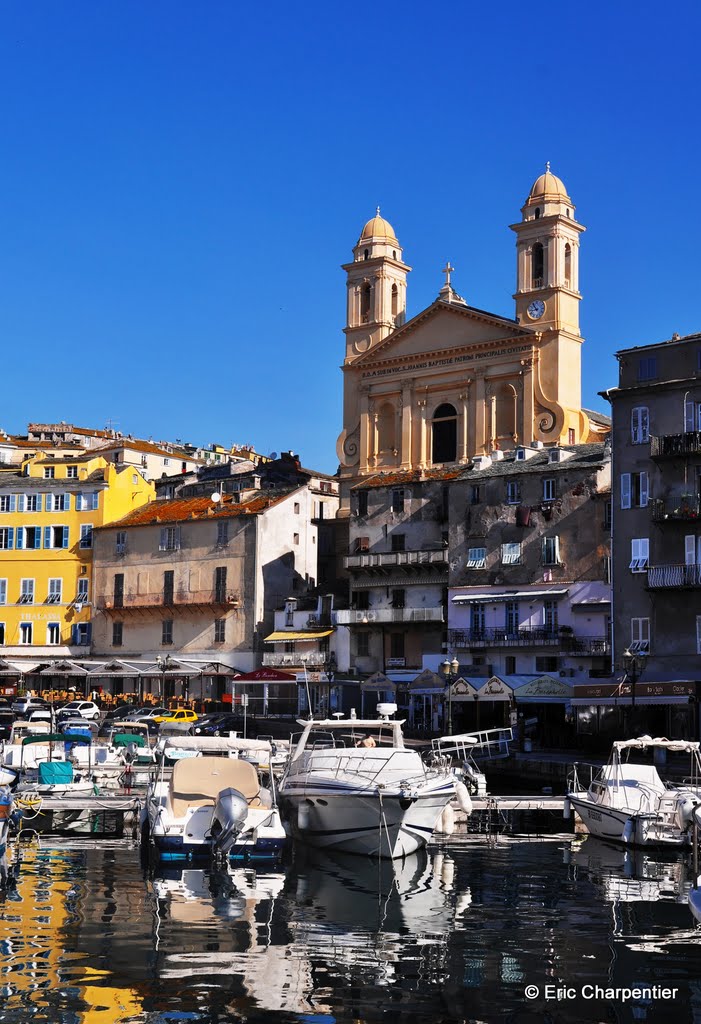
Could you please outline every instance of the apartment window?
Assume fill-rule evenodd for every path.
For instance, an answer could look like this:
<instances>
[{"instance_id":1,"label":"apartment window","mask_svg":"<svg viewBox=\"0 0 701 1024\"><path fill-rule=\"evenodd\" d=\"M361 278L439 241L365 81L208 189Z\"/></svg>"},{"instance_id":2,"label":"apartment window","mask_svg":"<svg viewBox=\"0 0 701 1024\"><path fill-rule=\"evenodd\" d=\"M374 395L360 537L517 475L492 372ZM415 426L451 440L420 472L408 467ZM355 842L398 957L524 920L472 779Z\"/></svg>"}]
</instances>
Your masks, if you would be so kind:
<instances>
[{"instance_id":1,"label":"apartment window","mask_svg":"<svg viewBox=\"0 0 701 1024\"><path fill-rule=\"evenodd\" d=\"M62 604L62 578L51 578L48 582L48 592L47 603L52 604Z\"/></svg>"},{"instance_id":2,"label":"apartment window","mask_svg":"<svg viewBox=\"0 0 701 1024\"><path fill-rule=\"evenodd\" d=\"M35 579L22 579L21 583L19 603L24 604L34 604Z\"/></svg>"},{"instance_id":3,"label":"apartment window","mask_svg":"<svg viewBox=\"0 0 701 1024\"><path fill-rule=\"evenodd\" d=\"M90 524L82 524L80 527L80 536L79 547L82 549L87 549L92 548L92 538L93 526Z\"/></svg>"},{"instance_id":4,"label":"apartment window","mask_svg":"<svg viewBox=\"0 0 701 1024\"><path fill-rule=\"evenodd\" d=\"M70 510L70 495L66 494L47 494L46 499L46 511L64 512Z\"/></svg>"},{"instance_id":5,"label":"apartment window","mask_svg":"<svg viewBox=\"0 0 701 1024\"><path fill-rule=\"evenodd\" d=\"M576 443L576 434L574 428L570 427L568 430L568 444L572 446Z\"/></svg>"},{"instance_id":6,"label":"apartment window","mask_svg":"<svg viewBox=\"0 0 701 1024\"><path fill-rule=\"evenodd\" d=\"M44 548L49 549L66 549L69 545L69 526L48 526L44 528Z\"/></svg>"},{"instance_id":7,"label":"apartment window","mask_svg":"<svg viewBox=\"0 0 701 1024\"><path fill-rule=\"evenodd\" d=\"M510 601L505 603L505 630L508 635L514 635L518 634L519 626L519 603L516 601Z\"/></svg>"},{"instance_id":8,"label":"apartment window","mask_svg":"<svg viewBox=\"0 0 701 1024\"><path fill-rule=\"evenodd\" d=\"M558 604L556 600L544 600L544 628L548 634L557 632L558 626Z\"/></svg>"},{"instance_id":9,"label":"apartment window","mask_svg":"<svg viewBox=\"0 0 701 1024\"><path fill-rule=\"evenodd\" d=\"M71 646L89 646L91 638L91 623L77 623L72 627L71 636Z\"/></svg>"},{"instance_id":10,"label":"apartment window","mask_svg":"<svg viewBox=\"0 0 701 1024\"><path fill-rule=\"evenodd\" d=\"M286 654L295 654L295 645L294 641L286 641L283 646L283 652Z\"/></svg>"},{"instance_id":11,"label":"apartment window","mask_svg":"<svg viewBox=\"0 0 701 1024\"><path fill-rule=\"evenodd\" d=\"M66 475L68 479L77 479L78 475L78 466L68 466L67 468Z\"/></svg>"},{"instance_id":12,"label":"apartment window","mask_svg":"<svg viewBox=\"0 0 701 1024\"><path fill-rule=\"evenodd\" d=\"M61 630L60 623L54 622L47 623L47 645L52 646L60 645L61 641Z\"/></svg>"},{"instance_id":13,"label":"apartment window","mask_svg":"<svg viewBox=\"0 0 701 1024\"><path fill-rule=\"evenodd\" d=\"M543 481L543 501L554 501L556 494L556 483L555 478L545 478Z\"/></svg>"},{"instance_id":14,"label":"apartment window","mask_svg":"<svg viewBox=\"0 0 701 1024\"><path fill-rule=\"evenodd\" d=\"M486 626L486 621L485 606L482 604L472 604L470 607L470 629L473 635L477 635L484 634Z\"/></svg>"},{"instance_id":15,"label":"apartment window","mask_svg":"<svg viewBox=\"0 0 701 1024\"><path fill-rule=\"evenodd\" d=\"M0 513L8 513L15 510L16 506L16 495L2 495L0 498Z\"/></svg>"},{"instance_id":16,"label":"apartment window","mask_svg":"<svg viewBox=\"0 0 701 1024\"><path fill-rule=\"evenodd\" d=\"M559 537L546 537L542 538L542 561L544 565L560 565Z\"/></svg>"},{"instance_id":17,"label":"apartment window","mask_svg":"<svg viewBox=\"0 0 701 1024\"><path fill-rule=\"evenodd\" d=\"M405 535L402 533L392 533L391 538L391 548L392 552L401 552L405 551Z\"/></svg>"},{"instance_id":18,"label":"apartment window","mask_svg":"<svg viewBox=\"0 0 701 1024\"><path fill-rule=\"evenodd\" d=\"M360 590L355 593L354 600L354 604L356 609L364 611L369 609L370 605L369 600L369 592L365 590Z\"/></svg>"},{"instance_id":19,"label":"apartment window","mask_svg":"<svg viewBox=\"0 0 701 1024\"><path fill-rule=\"evenodd\" d=\"M29 622L20 623L19 645L31 645L33 638L33 623Z\"/></svg>"},{"instance_id":20,"label":"apartment window","mask_svg":"<svg viewBox=\"0 0 701 1024\"><path fill-rule=\"evenodd\" d=\"M521 546L520 542L510 542L502 544L501 549L501 559L503 565L510 565L519 564L521 560Z\"/></svg>"},{"instance_id":21,"label":"apartment window","mask_svg":"<svg viewBox=\"0 0 701 1024\"><path fill-rule=\"evenodd\" d=\"M77 586L76 603L87 603L89 598L89 580L86 578L79 578L77 582Z\"/></svg>"},{"instance_id":22,"label":"apartment window","mask_svg":"<svg viewBox=\"0 0 701 1024\"><path fill-rule=\"evenodd\" d=\"M504 665L505 663L505 674L516 674L516 660L515 656L505 656Z\"/></svg>"},{"instance_id":23,"label":"apartment window","mask_svg":"<svg viewBox=\"0 0 701 1024\"><path fill-rule=\"evenodd\" d=\"M16 534L16 549L20 549L35 550L41 548L41 527L18 527Z\"/></svg>"},{"instance_id":24,"label":"apartment window","mask_svg":"<svg viewBox=\"0 0 701 1024\"><path fill-rule=\"evenodd\" d=\"M159 550L179 550L180 546L180 526L161 527L160 534Z\"/></svg>"},{"instance_id":25,"label":"apartment window","mask_svg":"<svg viewBox=\"0 0 701 1024\"><path fill-rule=\"evenodd\" d=\"M25 495L24 511L29 512L40 512L42 509L42 495L38 494ZM48 507L48 495L47 498L47 511Z\"/></svg>"},{"instance_id":26,"label":"apartment window","mask_svg":"<svg viewBox=\"0 0 701 1024\"><path fill-rule=\"evenodd\" d=\"M173 620L164 620L162 623L162 632L161 645L173 645Z\"/></svg>"},{"instance_id":27,"label":"apartment window","mask_svg":"<svg viewBox=\"0 0 701 1024\"><path fill-rule=\"evenodd\" d=\"M392 491L392 512L396 514L402 514L404 510L405 494L404 489L396 489Z\"/></svg>"},{"instance_id":28,"label":"apartment window","mask_svg":"<svg viewBox=\"0 0 701 1024\"><path fill-rule=\"evenodd\" d=\"M481 569L486 567L486 548L483 547L468 548L468 557L466 565L466 568L471 569Z\"/></svg>"},{"instance_id":29,"label":"apartment window","mask_svg":"<svg viewBox=\"0 0 701 1024\"><path fill-rule=\"evenodd\" d=\"M115 551L117 555L123 555L126 553L127 539L127 535L126 531L117 531L115 541Z\"/></svg>"},{"instance_id":30,"label":"apartment window","mask_svg":"<svg viewBox=\"0 0 701 1024\"><path fill-rule=\"evenodd\" d=\"M359 657L369 657L369 642L370 634L367 632L361 632L357 634L356 641L356 655Z\"/></svg>"},{"instance_id":31,"label":"apartment window","mask_svg":"<svg viewBox=\"0 0 701 1024\"><path fill-rule=\"evenodd\" d=\"M7 602L7 589L8 579L0 579L0 605L5 605Z\"/></svg>"},{"instance_id":32,"label":"apartment window","mask_svg":"<svg viewBox=\"0 0 701 1024\"><path fill-rule=\"evenodd\" d=\"M163 604L167 606L173 605L174 601L174 570L168 570L163 572Z\"/></svg>"},{"instance_id":33,"label":"apartment window","mask_svg":"<svg viewBox=\"0 0 701 1024\"><path fill-rule=\"evenodd\" d=\"M220 618L215 620L214 625L214 643L224 643L226 638L226 618Z\"/></svg>"},{"instance_id":34,"label":"apartment window","mask_svg":"<svg viewBox=\"0 0 701 1024\"><path fill-rule=\"evenodd\" d=\"M629 509L632 507L646 507L649 499L649 480L647 471L632 473L622 473L620 479L620 497L622 509Z\"/></svg>"},{"instance_id":35,"label":"apartment window","mask_svg":"<svg viewBox=\"0 0 701 1024\"><path fill-rule=\"evenodd\" d=\"M631 618L631 639L630 648L631 652L649 652L650 646L650 620L647 618Z\"/></svg>"},{"instance_id":36,"label":"apartment window","mask_svg":"<svg viewBox=\"0 0 701 1024\"><path fill-rule=\"evenodd\" d=\"M612 527L612 501L607 501L604 506L604 522L603 524L604 530L610 531Z\"/></svg>"},{"instance_id":37,"label":"apartment window","mask_svg":"<svg viewBox=\"0 0 701 1024\"><path fill-rule=\"evenodd\" d=\"M165 458L164 457L163 462L164 467L170 465L170 461L169 458Z\"/></svg>"},{"instance_id":38,"label":"apartment window","mask_svg":"<svg viewBox=\"0 0 701 1024\"><path fill-rule=\"evenodd\" d=\"M224 546L228 544L229 536L229 524L227 520L217 522L217 540L216 542L218 546Z\"/></svg>"},{"instance_id":39,"label":"apartment window","mask_svg":"<svg viewBox=\"0 0 701 1024\"><path fill-rule=\"evenodd\" d=\"M115 621L112 625L112 647L121 647L123 644L123 622Z\"/></svg>"},{"instance_id":40,"label":"apartment window","mask_svg":"<svg viewBox=\"0 0 701 1024\"><path fill-rule=\"evenodd\" d=\"M358 516L367 516L368 510L368 495L367 491L359 491L356 496L357 504L357 512Z\"/></svg>"},{"instance_id":41,"label":"apartment window","mask_svg":"<svg viewBox=\"0 0 701 1024\"><path fill-rule=\"evenodd\" d=\"M655 356L650 356L648 357L640 358L638 364L638 380L650 380L657 377L657 360Z\"/></svg>"},{"instance_id":42,"label":"apartment window","mask_svg":"<svg viewBox=\"0 0 701 1024\"><path fill-rule=\"evenodd\" d=\"M470 503L474 505L480 503L480 486L477 484L472 484L470 495L471 493Z\"/></svg>"},{"instance_id":43,"label":"apartment window","mask_svg":"<svg viewBox=\"0 0 701 1024\"><path fill-rule=\"evenodd\" d=\"M685 535L685 565L701 565L701 535Z\"/></svg>"},{"instance_id":44,"label":"apartment window","mask_svg":"<svg viewBox=\"0 0 701 1024\"><path fill-rule=\"evenodd\" d=\"M293 542L295 545L299 545L300 541L300 537L299 533L294 533L293 536Z\"/></svg>"},{"instance_id":45,"label":"apartment window","mask_svg":"<svg viewBox=\"0 0 701 1024\"><path fill-rule=\"evenodd\" d=\"M215 568L215 601L218 603L225 603L226 599L227 581L227 566L221 566Z\"/></svg>"},{"instance_id":46,"label":"apartment window","mask_svg":"<svg viewBox=\"0 0 701 1024\"><path fill-rule=\"evenodd\" d=\"M558 671L558 661L557 657L551 656L535 656L535 671L538 673L546 673Z\"/></svg>"},{"instance_id":47,"label":"apartment window","mask_svg":"<svg viewBox=\"0 0 701 1024\"><path fill-rule=\"evenodd\" d=\"M43 475L45 479L53 479L55 475L55 467L44 467Z\"/></svg>"},{"instance_id":48,"label":"apartment window","mask_svg":"<svg viewBox=\"0 0 701 1024\"><path fill-rule=\"evenodd\" d=\"M390 657L394 659L403 659L405 656L405 633L392 633L390 636Z\"/></svg>"},{"instance_id":49,"label":"apartment window","mask_svg":"<svg viewBox=\"0 0 701 1024\"><path fill-rule=\"evenodd\" d=\"M519 503L521 499L520 495L521 495L520 483L517 481L508 481L506 487L506 503L511 504L515 504Z\"/></svg>"},{"instance_id":50,"label":"apartment window","mask_svg":"<svg viewBox=\"0 0 701 1024\"><path fill-rule=\"evenodd\" d=\"M353 544L354 549L353 553L361 553L369 551L369 537L356 537Z\"/></svg>"},{"instance_id":51,"label":"apartment window","mask_svg":"<svg viewBox=\"0 0 701 1024\"><path fill-rule=\"evenodd\" d=\"M649 538L635 538L631 540L631 559L629 567L633 573L642 573L647 571L649 560Z\"/></svg>"},{"instance_id":52,"label":"apartment window","mask_svg":"<svg viewBox=\"0 0 701 1024\"><path fill-rule=\"evenodd\" d=\"M391 602L394 609L401 609L405 608L406 592L404 589L393 589Z\"/></svg>"},{"instance_id":53,"label":"apartment window","mask_svg":"<svg viewBox=\"0 0 701 1024\"><path fill-rule=\"evenodd\" d=\"M14 548L14 528L0 528L0 550L10 550Z\"/></svg>"},{"instance_id":54,"label":"apartment window","mask_svg":"<svg viewBox=\"0 0 701 1024\"><path fill-rule=\"evenodd\" d=\"M642 444L649 442L649 409L646 407L634 407L631 411L631 440L633 444Z\"/></svg>"},{"instance_id":55,"label":"apartment window","mask_svg":"<svg viewBox=\"0 0 701 1024\"><path fill-rule=\"evenodd\" d=\"M77 493L75 496L75 507L76 511L87 511L89 508L89 504L88 495L83 493Z\"/></svg>"},{"instance_id":56,"label":"apartment window","mask_svg":"<svg viewBox=\"0 0 701 1024\"><path fill-rule=\"evenodd\" d=\"M115 608L122 608L124 605L124 576L123 572L118 574L114 574L113 581L113 603Z\"/></svg>"},{"instance_id":57,"label":"apartment window","mask_svg":"<svg viewBox=\"0 0 701 1024\"><path fill-rule=\"evenodd\" d=\"M294 514L299 514L300 512L300 503L298 502L294 502L293 508Z\"/></svg>"}]
</instances>

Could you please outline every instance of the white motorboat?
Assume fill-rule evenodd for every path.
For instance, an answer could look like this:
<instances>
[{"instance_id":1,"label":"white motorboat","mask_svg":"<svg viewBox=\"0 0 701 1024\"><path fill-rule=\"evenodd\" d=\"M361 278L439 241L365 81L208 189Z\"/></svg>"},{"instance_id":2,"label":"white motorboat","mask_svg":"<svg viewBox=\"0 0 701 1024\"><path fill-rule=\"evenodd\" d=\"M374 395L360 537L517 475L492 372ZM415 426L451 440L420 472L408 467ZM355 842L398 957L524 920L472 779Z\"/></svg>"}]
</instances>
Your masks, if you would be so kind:
<instances>
[{"instance_id":1,"label":"white motorboat","mask_svg":"<svg viewBox=\"0 0 701 1024\"><path fill-rule=\"evenodd\" d=\"M163 756L150 781L142 814L142 843L151 845L161 859L191 859L202 856L252 860L278 858L285 844L286 836L275 800L274 781L269 789L264 786L254 765L242 756L260 747L262 753L270 754L270 745L239 737L169 737L163 751ZM179 758L170 771L168 750L188 751L190 756Z\"/></svg>"},{"instance_id":2,"label":"white motorboat","mask_svg":"<svg viewBox=\"0 0 701 1024\"><path fill-rule=\"evenodd\" d=\"M701 764L699 742L642 737L614 742L608 762L586 788L580 783L578 768L575 764L565 804L565 816L573 807L589 832L600 838L637 846L682 847L690 845L694 810L701 802ZM686 754L690 760L689 776L680 787L665 785L654 764L633 763L622 757L633 752L649 752L655 750L673 754Z\"/></svg>"},{"instance_id":3,"label":"white motorboat","mask_svg":"<svg viewBox=\"0 0 701 1024\"><path fill-rule=\"evenodd\" d=\"M80 796L93 795L98 791L90 770L76 771L73 761L69 755L71 750L77 746L90 746L90 739L85 736L65 734L46 734L48 735L26 736L22 741L22 753L41 748L48 744L47 756L40 760L34 755L28 758L32 761L36 761L36 775L33 769L27 769L24 760L20 767L21 780L17 788L17 793L21 798L51 796Z\"/></svg>"},{"instance_id":4,"label":"white motorboat","mask_svg":"<svg viewBox=\"0 0 701 1024\"><path fill-rule=\"evenodd\" d=\"M452 771L447 758L433 766L427 766L417 751L405 748L402 729L403 721L390 719L397 709L395 704L379 704L380 720L336 719L299 721L304 730L291 753L288 765L279 786L280 799L294 836L313 846L389 858L404 857L425 845L439 825L446 809L456 794L464 801L468 792ZM364 737L379 732L379 743L373 746ZM378 745L387 736L392 745Z\"/></svg>"}]
</instances>

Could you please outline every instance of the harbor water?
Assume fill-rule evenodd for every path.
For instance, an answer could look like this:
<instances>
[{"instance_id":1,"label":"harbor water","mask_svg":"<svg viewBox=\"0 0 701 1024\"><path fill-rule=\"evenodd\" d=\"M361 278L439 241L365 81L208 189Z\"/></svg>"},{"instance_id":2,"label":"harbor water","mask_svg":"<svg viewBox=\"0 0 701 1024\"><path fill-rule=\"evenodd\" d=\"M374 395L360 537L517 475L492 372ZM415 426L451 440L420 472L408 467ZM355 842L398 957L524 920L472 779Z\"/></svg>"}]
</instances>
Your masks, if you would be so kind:
<instances>
[{"instance_id":1,"label":"harbor water","mask_svg":"<svg viewBox=\"0 0 701 1024\"><path fill-rule=\"evenodd\" d=\"M0 1022L48 1024L149 1024L255 1022L366 1022L552 1021L681 1022L701 1020L701 935L686 905L692 872L684 857L661 859L555 831L564 823L547 818L536 836L472 825L421 854L393 864L296 848L278 869L259 871L242 866L212 871L173 865L157 868L143 864L133 841L77 836L64 840L48 837L9 849L7 883L0 896Z\"/></svg>"}]
</instances>

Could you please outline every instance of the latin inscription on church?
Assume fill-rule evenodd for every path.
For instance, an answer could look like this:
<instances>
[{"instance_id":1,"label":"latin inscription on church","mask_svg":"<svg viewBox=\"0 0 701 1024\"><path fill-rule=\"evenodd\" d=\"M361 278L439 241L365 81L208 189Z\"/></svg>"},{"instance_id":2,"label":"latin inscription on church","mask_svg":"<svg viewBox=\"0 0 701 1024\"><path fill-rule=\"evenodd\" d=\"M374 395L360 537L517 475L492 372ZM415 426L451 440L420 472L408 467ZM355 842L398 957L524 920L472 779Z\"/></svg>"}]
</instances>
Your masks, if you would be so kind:
<instances>
[{"instance_id":1,"label":"latin inscription on church","mask_svg":"<svg viewBox=\"0 0 701 1024\"><path fill-rule=\"evenodd\" d=\"M491 358L491 359L531 351L531 345L522 345L498 350L425 361L408 365L404 365L373 370L362 371L362 378L371 378L404 373L411 374L419 370L449 366Z\"/></svg>"}]
</instances>

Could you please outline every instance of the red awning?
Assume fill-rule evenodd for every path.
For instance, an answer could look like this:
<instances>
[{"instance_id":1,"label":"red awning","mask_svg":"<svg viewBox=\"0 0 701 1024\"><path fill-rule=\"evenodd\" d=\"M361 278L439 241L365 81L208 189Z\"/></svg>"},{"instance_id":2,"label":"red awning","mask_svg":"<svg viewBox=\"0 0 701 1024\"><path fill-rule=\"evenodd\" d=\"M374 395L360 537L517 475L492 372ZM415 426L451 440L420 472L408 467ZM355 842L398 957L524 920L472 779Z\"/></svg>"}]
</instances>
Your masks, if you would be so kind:
<instances>
[{"instance_id":1,"label":"red awning","mask_svg":"<svg viewBox=\"0 0 701 1024\"><path fill-rule=\"evenodd\" d=\"M296 676L292 674L284 672L271 668L260 668L251 672L240 675L235 680L236 683L254 682L275 682L275 681L296 683Z\"/></svg>"}]
</instances>

